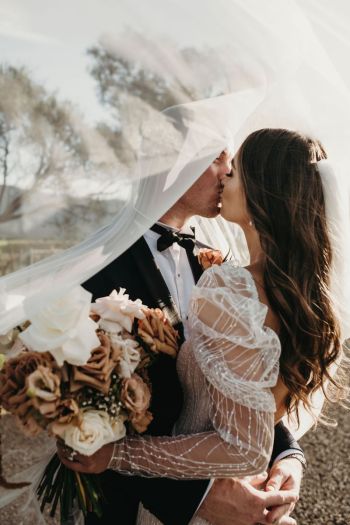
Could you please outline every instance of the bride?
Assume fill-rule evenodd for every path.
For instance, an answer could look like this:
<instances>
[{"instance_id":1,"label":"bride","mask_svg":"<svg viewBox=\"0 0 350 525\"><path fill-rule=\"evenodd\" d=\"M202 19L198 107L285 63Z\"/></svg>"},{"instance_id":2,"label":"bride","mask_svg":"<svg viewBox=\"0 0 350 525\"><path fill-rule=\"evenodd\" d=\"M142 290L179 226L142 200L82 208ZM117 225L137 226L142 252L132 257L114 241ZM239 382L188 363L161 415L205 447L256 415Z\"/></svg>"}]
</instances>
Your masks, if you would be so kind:
<instances>
[{"instance_id":1,"label":"bride","mask_svg":"<svg viewBox=\"0 0 350 525\"><path fill-rule=\"evenodd\" d=\"M231 173L223 177L222 217L243 227L250 254L250 265L245 268L236 267L229 261L206 270L194 289L190 305L188 339L179 352L177 367L185 398L182 414L176 424L173 437L129 436L120 441L105 446L93 456L87 457L77 454L74 461L67 460L63 450L59 449L61 459L67 467L83 472L101 472L107 468L128 474L175 478L191 478L240 477L261 473L267 468L272 448L274 425L286 414L298 414L302 406L312 410L310 398L330 381L334 386L333 392L340 396L342 388L329 374L330 366L339 360L341 353L341 318L331 293L334 257L328 211L326 206L328 187L324 180L322 161L327 156L319 141L285 129L263 129L249 134L233 160ZM142 508L139 514L139 523L160 523ZM201 523L195 517L191 523Z\"/></svg>"}]
</instances>

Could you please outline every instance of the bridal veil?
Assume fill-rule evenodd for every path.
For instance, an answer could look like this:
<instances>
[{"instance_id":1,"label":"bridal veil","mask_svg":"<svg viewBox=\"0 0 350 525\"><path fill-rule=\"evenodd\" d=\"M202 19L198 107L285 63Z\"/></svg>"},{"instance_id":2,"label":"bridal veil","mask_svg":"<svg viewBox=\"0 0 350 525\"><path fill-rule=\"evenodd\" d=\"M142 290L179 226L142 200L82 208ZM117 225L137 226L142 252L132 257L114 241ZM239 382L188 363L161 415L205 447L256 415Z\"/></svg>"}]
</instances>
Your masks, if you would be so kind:
<instances>
[{"instance_id":1,"label":"bridal veil","mask_svg":"<svg viewBox=\"0 0 350 525\"><path fill-rule=\"evenodd\" d=\"M107 51L148 74L150 79L158 78L170 89L173 106L161 108L152 107L132 92L124 93L124 109L140 116L138 124L142 131L138 149L138 163L131 172L116 168L109 182L121 199L121 205L112 222L71 248L0 278L0 334L4 334L46 303L86 280L122 253L146 231L191 185L224 148L236 151L249 132L264 127L285 127L309 134L321 140L327 150L334 173L340 176L344 230L350 233L348 152L350 141L350 73L348 68L350 7L347 1L303 0L219 0L214 3L210 0L150 0L145 3L124 0L116 3L115 14L119 29L115 34L103 34L100 40ZM214 246L232 246L237 259L246 261L246 253L238 232L220 220L211 222L198 218L198 226L203 240ZM335 272L334 302L341 305L343 334L344 339L350 336L349 326L350 282ZM344 269L350 267L349 239L346 235L336 249ZM23 211L25 220L33 220L33 208ZM58 206L70 206L63 193ZM323 395L315 404L315 412L319 411L323 401ZM300 435L310 427L302 419ZM31 190L35 203L36 187L26 187Z\"/></svg>"}]
</instances>

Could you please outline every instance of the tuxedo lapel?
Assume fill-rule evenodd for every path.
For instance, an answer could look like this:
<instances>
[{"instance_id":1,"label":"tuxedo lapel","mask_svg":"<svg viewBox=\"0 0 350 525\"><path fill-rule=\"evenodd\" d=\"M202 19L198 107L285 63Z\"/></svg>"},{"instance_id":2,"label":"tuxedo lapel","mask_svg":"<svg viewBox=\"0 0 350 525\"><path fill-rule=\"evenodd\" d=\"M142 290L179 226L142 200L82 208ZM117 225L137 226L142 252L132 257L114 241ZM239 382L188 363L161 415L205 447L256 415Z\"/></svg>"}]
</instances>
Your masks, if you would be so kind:
<instances>
[{"instance_id":1,"label":"tuxedo lapel","mask_svg":"<svg viewBox=\"0 0 350 525\"><path fill-rule=\"evenodd\" d=\"M182 332L182 322L176 305L173 299L161 273L157 266L151 251L147 243L142 236L131 248L131 254L134 261L135 265L142 276L145 286L148 289L149 295L153 297L158 307L164 311L172 325L178 329L180 326Z\"/></svg>"}]
</instances>

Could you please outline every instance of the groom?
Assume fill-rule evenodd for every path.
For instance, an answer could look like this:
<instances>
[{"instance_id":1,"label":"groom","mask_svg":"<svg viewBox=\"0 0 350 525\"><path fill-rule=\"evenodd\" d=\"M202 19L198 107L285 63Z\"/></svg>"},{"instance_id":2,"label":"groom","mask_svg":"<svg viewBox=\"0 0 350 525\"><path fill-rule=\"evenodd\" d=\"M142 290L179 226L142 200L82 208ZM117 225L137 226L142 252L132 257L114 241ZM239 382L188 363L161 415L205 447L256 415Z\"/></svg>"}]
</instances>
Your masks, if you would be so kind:
<instances>
[{"instance_id":1,"label":"groom","mask_svg":"<svg viewBox=\"0 0 350 525\"><path fill-rule=\"evenodd\" d=\"M136 521L139 501L166 525L186 525L198 509L198 515L214 525L252 525L258 523L271 523L281 517L279 525L292 525L295 521L288 517L291 507L286 501L287 489L298 493L300 488L303 454L299 446L283 425L277 425L272 460L273 464L267 483L271 492L257 490L252 484L238 479L216 480L206 496L210 480L174 480L163 478L145 478L121 475L107 469L100 477L106 497L103 519L91 514L86 518L86 525L133 525ZM84 286L95 298L111 294L112 289L124 287L132 300L138 298L150 307L158 307L165 311L172 324L183 334L184 327L182 323L186 318L190 293L202 270L181 239L171 233L182 229L187 221L194 215L212 218L218 215L221 189L221 178L231 170L229 154L224 150L188 191L165 214L158 223L117 259L86 282ZM174 360L163 354L151 370L153 420L147 432L154 435L169 435L181 409L182 397Z\"/></svg>"}]
</instances>

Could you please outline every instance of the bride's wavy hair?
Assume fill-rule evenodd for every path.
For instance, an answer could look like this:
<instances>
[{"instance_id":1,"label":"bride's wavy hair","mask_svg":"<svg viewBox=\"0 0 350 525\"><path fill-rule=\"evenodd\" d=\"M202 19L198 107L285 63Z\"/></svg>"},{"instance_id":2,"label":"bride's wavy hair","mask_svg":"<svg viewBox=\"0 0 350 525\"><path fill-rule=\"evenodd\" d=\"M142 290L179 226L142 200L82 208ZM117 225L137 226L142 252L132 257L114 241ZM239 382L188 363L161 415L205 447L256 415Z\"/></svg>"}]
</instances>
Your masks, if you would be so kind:
<instances>
[{"instance_id":1,"label":"bride's wavy hair","mask_svg":"<svg viewBox=\"0 0 350 525\"><path fill-rule=\"evenodd\" d=\"M283 129L263 129L250 134L240 148L237 161L245 192L249 214L259 234L262 247L265 255L264 284L271 307L279 317L281 322L280 335L282 351L280 362L281 377L289 391L287 405L288 413L302 402L308 409L310 394L324 385L325 380L329 379L336 386L335 391L339 393L341 386L328 375L328 367L340 356L341 348L339 323L333 311L329 291L332 251L327 227L324 194L316 162L327 157L326 153L320 142L295 132ZM326 396L330 398L324 388Z\"/></svg>"}]
</instances>

